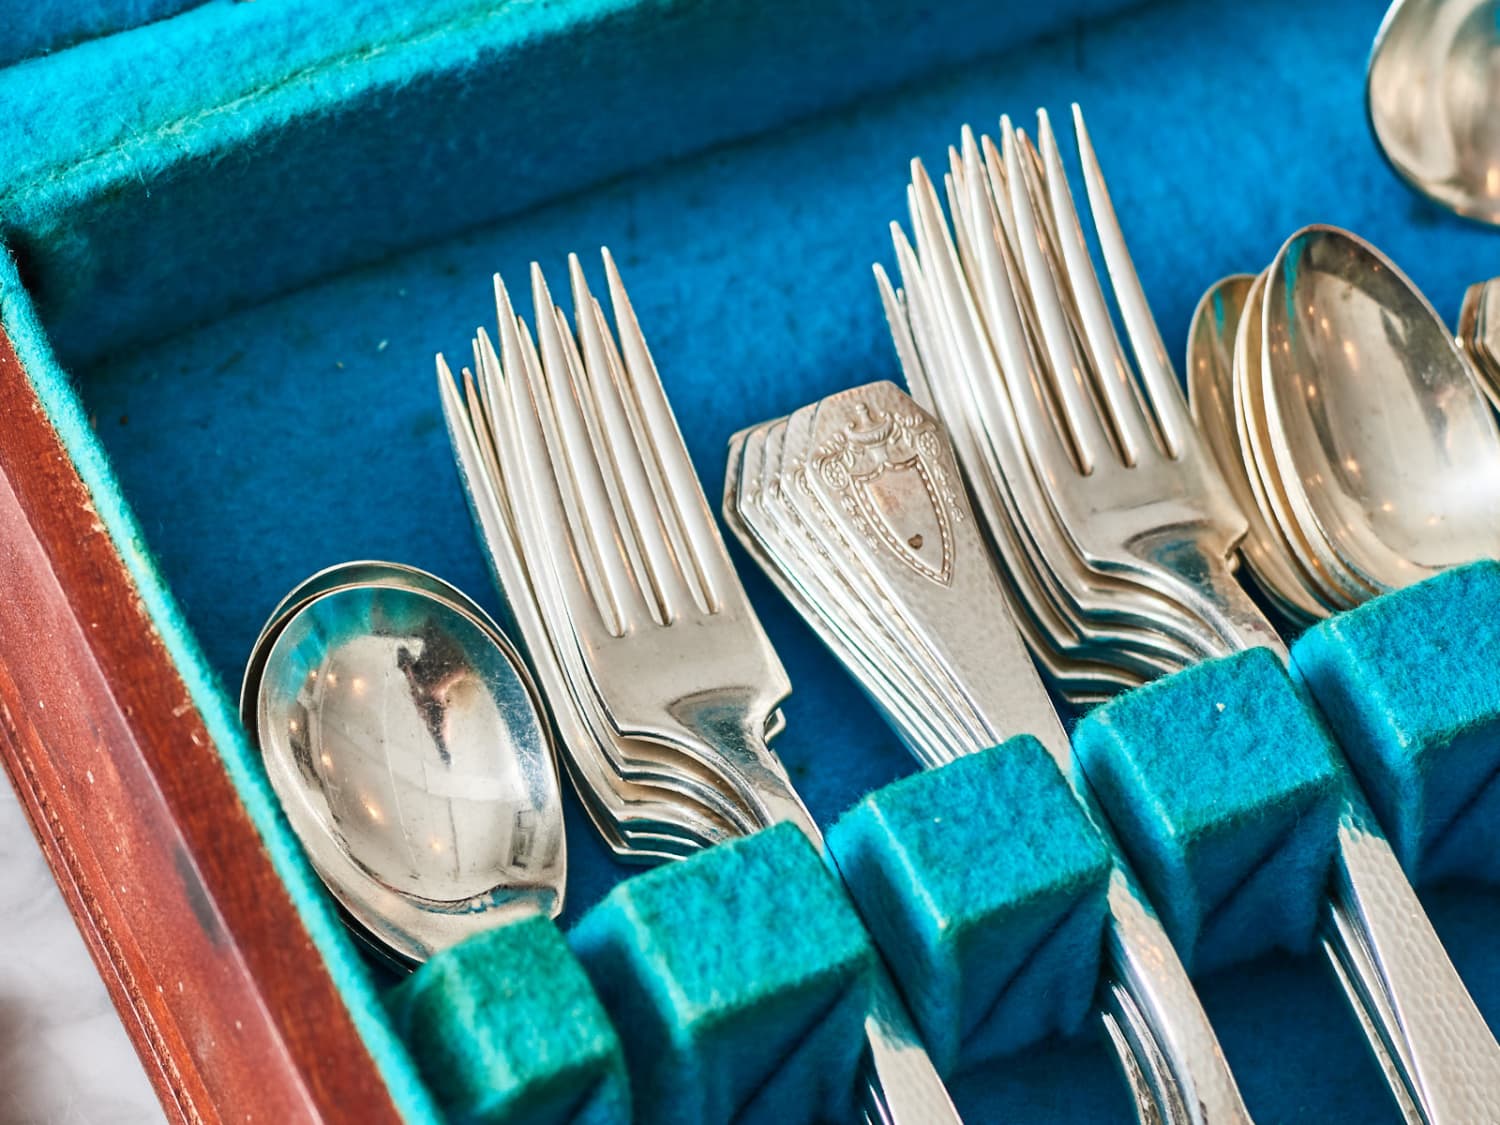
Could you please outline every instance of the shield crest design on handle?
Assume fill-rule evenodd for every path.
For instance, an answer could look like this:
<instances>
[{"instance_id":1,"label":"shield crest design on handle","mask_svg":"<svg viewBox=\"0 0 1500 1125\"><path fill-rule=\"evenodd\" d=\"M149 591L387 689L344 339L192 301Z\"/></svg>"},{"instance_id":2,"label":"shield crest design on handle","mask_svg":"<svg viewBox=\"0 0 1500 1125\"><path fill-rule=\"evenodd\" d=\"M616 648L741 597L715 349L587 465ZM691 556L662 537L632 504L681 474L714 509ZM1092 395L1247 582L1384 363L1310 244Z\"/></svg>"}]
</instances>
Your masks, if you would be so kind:
<instances>
[{"instance_id":1,"label":"shield crest design on handle","mask_svg":"<svg viewBox=\"0 0 1500 1125\"><path fill-rule=\"evenodd\" d=\"M935 424L928 418L899 411L884 412L865 399L851 401L848 422L820 446L812 459L820 475L835 491L844 510L867 541L890 552L915 573L944 587L951 583L954 551L952 524L956 516L948 473L942 461L943 446Z\"/></svg>"}]
</instances>

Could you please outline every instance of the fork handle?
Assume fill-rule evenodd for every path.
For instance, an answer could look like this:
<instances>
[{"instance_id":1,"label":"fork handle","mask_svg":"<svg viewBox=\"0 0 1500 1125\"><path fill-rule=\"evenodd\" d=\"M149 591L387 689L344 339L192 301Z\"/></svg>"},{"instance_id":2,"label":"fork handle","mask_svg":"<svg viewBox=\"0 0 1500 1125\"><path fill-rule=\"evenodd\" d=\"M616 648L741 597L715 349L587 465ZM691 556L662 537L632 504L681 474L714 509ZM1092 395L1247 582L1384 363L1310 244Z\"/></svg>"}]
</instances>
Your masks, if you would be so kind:
<instances>
[{"instance_id":1,"label":"fork handle","mask_svg":"<svg viewBox=\"0 0 1500 1125\"><path fill-rule=\"evenodd\" d=\"M1412 887L1364 799L1351 784L1340 819L1338 860L1325 921L1325 938L1352 1003L1367 1016L1381 1042L1372 1044L1379 1059L1393 1068L1403 1087L1394 1091L1407 1120L1432 1125L1500 1121L1500 1048L1437 936Z\"/></svg>"},{"instance_id":2,"label":"fork handle","mask_svg":"<svg viewBox=\"0 0 1500 1125\"><path fill-rule=\"evenodd\" d=\"M877 959L873 978L871 1006L865 1020L867 1118L888 1125L961 1125L961 1120L945 1086L922 1043L883 962ZM708 734L716 755L732 765L734 783L764 828L785 820L797 825L812 842L836 876L843 880L827 849L822 833L792 784L781 763L765 741L765 724L701 724L697 728Z\"/></svg>"},{"instance_id":3,"label":"fork handle","mask_svg":"<svg viewBox=\"0 0 1500 1125\"><path fill-rule=\"evenodd\" d=\"M1340 817L1336 865L1323 919L1324 947L1406 1121L1424 1125L1464 1125L1480 1121L1500 1121L1500 1047L1457 972L1351 772ZM1287 647L1268 625L1241 588L1239 601L1250 604L1259 623L1247 622L1236 634L1239 647L1266 646L1287 662ZM1209 570L1239 589L1227 571L1210 565Z\"/></svg>"},{"instance_id":4,"label":"fork handle","mask_svg":"<svg viewBox=\"0 0 1500 1125\"><path fill-rule=\"evenodd\" d=\"M1111 1005L1105 1012L1117 1028L1122 1022L1127 1032L1135 1026L1150 1034L1151 1041L1132 1045L1136 1059L1145 1062L1159 1054L1173 1082L1159 1090L1161 1118L1176 1125L1250 1125L1252 1120L1199 998L1162 925L1129 872L1118 862L1111 876L1108 894L1110 917L1106 946L1110 973ZM1138 1104L1138 1117L1148 1120ZM1115 1049L1127 1064L1118 1042Z\"/></svg>"}]
</instances>

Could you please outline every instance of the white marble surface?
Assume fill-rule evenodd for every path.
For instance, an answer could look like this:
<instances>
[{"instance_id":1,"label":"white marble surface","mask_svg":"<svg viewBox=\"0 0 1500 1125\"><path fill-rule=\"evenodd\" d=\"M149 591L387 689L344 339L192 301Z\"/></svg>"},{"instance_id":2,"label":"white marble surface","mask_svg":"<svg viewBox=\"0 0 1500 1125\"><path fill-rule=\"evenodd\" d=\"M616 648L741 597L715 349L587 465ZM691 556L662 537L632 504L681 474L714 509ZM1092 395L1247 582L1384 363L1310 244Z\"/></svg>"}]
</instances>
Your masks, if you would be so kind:
<instances>
[{"instance_id":1,"label":"white marble surface","mask_svg":"<svg viewBox=\"0 0 1500 1125\"><path fill-rule=\"evenodd\" d=\"M158 1125L165 1117L48 869L11 788L0 773L0 1125Z\"/></svg>"}]
</instances>

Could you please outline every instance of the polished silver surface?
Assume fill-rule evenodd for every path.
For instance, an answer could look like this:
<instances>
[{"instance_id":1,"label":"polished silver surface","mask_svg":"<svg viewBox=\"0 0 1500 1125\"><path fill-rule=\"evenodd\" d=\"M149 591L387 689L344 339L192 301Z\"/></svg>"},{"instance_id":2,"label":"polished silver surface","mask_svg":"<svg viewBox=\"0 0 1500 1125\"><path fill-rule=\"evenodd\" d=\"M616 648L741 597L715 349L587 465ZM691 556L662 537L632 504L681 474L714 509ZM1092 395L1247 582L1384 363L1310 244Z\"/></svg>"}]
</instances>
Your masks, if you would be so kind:
<instances>
[{"instance_id":1,"label":"polished silver surface","mask_svg":"<svg viewBox=\"0 0 1500 1125\"><path fill-rule=\"evenodd\" d=\"M1428 486L1437 493L1454 479L1484 489L1484 472L1472 478L1462 462L1462 446L1447 448L1446 479L1423 486L1419 473L1406 476L1403 433L1420 434L1424 423L1382 418L1385 406L1403 404L1401 392L1387 393L1384 381L1406 379L1406 400L1436 389L1426 428L1452 406L1453 388L1468 377L1453 369L1451 347L1421 298L1387 296L1393 268L1349 234L1321 229L1341 244L1357 248L1368 269L1344 265L1347 289L1363 295L1385 283L1387 307L1363 308L1368 300L1337 285L1314 285L1317 297L1284 285L1276 294L1278 315L1265 307L1273 269L1252 279L1232 278L1213 287L1201 303L1189 349L1204 362L1189 377L1222 381L1223 342L1212 338L1225 290L1242 295L1243 311L1235 337L1230 376L1237 449L1226 445L1231 470L1236 457L1250 487L1239 495L1247 513L1284 552L1280 599L1302 598L1327 613L1372 598L1380 587L1355 572L1309 512L1306 493L1328 479L1316 467L1299 477L1277 391L1298 371L1291 406L1317 418L1319 431L1358 435L1360 453L1345 452L1343 470L1352 475L1372 457L1380 468L1365 478L1364 488L1399 485L1392 496L1420 506ZM1323 915L1323 948L1405 1120L1413 1122L1489 1120L1497 1111L1500 1053L1351 776L1339 832L1338 862ZM1222 406L1205 386L1198 421L1210 435ZM1395 501L1367 491L1363 505L1391 518ZM1439 520L1424 531L1429 544L1440 542L1445 530ZM1358 377L1358 391L1335 387ZM1295 250L1308 230L1288 242Z\"/></svg>"},{"instance_id":2,"label":"polished silver surface","mask_svg":"<svg viewBox=\"0 0 1500 1125\"><path fill-rule=\"evenodd\" d=\"M557 727L563 757L591 821L614 853L627 862L646 863L685 857L703 847L748 832L749 812L728 802L711 777L665 747L623 738L609 723L591 692L573 693L565 668L577 664L576 649L554 649L533 584L520 553L507 486L500 467L497 441L509 442L509 413L491 418L470 371L464 371L464 393L461 397L446 365L439 356L439 390L462 481L495 578L505 596ZM486 335L482 334L475 347L476 363L485 382L504 394L499 362Z\"/></svg>"},{"instance_id":3,"label":"polished silver surface","mask_svg":"<svg viewBox=\"0 0 1500 1125\"><path fill-rule=\"evenodd\" d=\"M739 583L709 511L619 275L604 253L615 331L591 293L577 258L570 260L573 322L553 302L539 267L531 271L534 336L496 277L499 352L482 330L474 345L477 382L466 372L463 398L440 357L439 386L462 478L499 582L512 603L563 733L570 770L594 822L617 853L668 858L711 843L721 832L705 831L705 816L735 834L785 820L798 824L821 850L822 837L767 742L782 726L779 706L791 687ZM869 1119L902 1123L959 1120L888 978L881 972L867 1020ZM655 819L658 832L640 835L642 810Z\"/></svg>"},{"instance_id":4,"label":"polished silver surface","mask_svg":"<svg viewBox=\"0 0 1500 1125\"><path fill-rule=\"evenodd\" d=\"M1422 565L1445 566L1487 541L1480 509L1494 511L1490 448L1493 424L1430 310L1383 265L1371 274L1332 256L1316 270L1299 253L1291 282L1239 278L1233 297L1245 307L1235 331L1224 308L1193 346L1205 354L1203 408L1221 426L1217 449L1191 422L1142 292L1083 122L1074 110L1083 175L1103 264L1130 348L1119 340L1050 125L1040 114L1037 146L1003 120L1001 145L965 133L944 180L952 228L920 163L909 195L916 246L894 231L904 290L898 291L877 271L898 354L914 394L932 403L949 428L996 553L1004 561L1026 640L1072 698L1086 670L1077 655L1138 674L1143 630L1187 647L1185 663L1259 644L1285 657L1282 642L1234 580L1232 552L1247 535L1246 500L1307 582L1282 591L1290 603L1329 609L1353 606L1383 588L1352 563L1372 569L1371 552L1340 539L1360 520L1386 530L1422 512L1426 536L1385 534ZM1497 1048L1352 782L1326 914L1327 949L1397 1101L1412 1120L1491 1120L1500 1091ZM1346 503L1334 532L1300 516L1307 488L1325 488L1333 462L1379 487L1356 493L1373 514ZM1219 466L1237 447L1245 488L1230 487ZM1408 465L1390 440L1397 432L1426 446ZM1322 459L1301 478L1288 466L1306 466L1308 442L1321 443ZM1173 1060L1161 1085L1185 1086L1184 1070ZM1137 1079L1149 1082L1149 1051L1136 1050ZM1365 391L1325 389L1325 381L1356 379ZM1125 1042L1129 1025L1113 1015L1110 1034ZM1300 401L1280 394L1295 369ZM1107 583L1076 585L1079 566ZM1058 597L1065 580L1090 598ZM1478 490L1485 501L1457 499L1458 489ZM1025 502L1035 488L1046 503Z\"/></svg>"},{"instance_id":5,"label":"polished silver surface","mask_svg":"<svg viewBox=\"0 0 1500 1125\"><path fill-rule=\"evenodd\" d=\"M475 932L527 913L557 914L562 907L566 864L560 797L549 738L528 673L496 627L463 595L421 571L358 563L341 574L317 575L304 594L278 608L252 659L245 695L255 701L255 731L271 784L316 871L363 934L408 962L417 962Z\"/></svg>"},{"instance_id":6,"label":"polished silver surface","mask_svg":"<svg viewBox=\"0 0 1500 1125\"><path fill-rule=\"evenodd\" d=\"M1187 370L1189 403L1194 422L1202 433L1242 513L1248 518L1248 533L1240 545L1240 553L1261 588L1291 620L1304 624L1328 616L1329 609L1309 588L1313 581L1302 572L1284 535L1265 518L1255 492L1259 482L1252 483L1236 422L1234 375L1234 360L1239 327L1247 302L1256 288L1256 279L1249 275L1237 275L1221 280L1206 293L1196 310L1189 333Z\"/></svg>"},{"instance_id":7,"label":"polished silver surface","mask_svg":"<svg viewBox=\"0 0 1500 1125\"><path fill-rule=\"evenodd\" d=\"M1278 474L1286 484L1292 514L1327 567L1378 591L1403 587L1453 565L1500 554L1500 430L1452 336L1425 299L1387 258L1361 239L1337 228L1314 226L1294 234L1278 254L1265 283L1263 334L1267 413Z\"/></svg>"},{"instance_id":8,"label":"polished silver surface","mask_svg":"<svg viewBox=\"0 0 1500 1125\"><path fill-rule=\"evenodd\" d=\"M1411 186L1458 213L1490 224L1500 223L1500 4L1493 0L1395 0L1386 13L1372 49L1366 84L1366 108L1373 134L1386 159Z\"/></svg>"},{"instance_id":9,"label":"polished silver surface","mask_svg":"<svg viewBox=\"0 0 1500 1125\"><path fill-rule=\"evenodd\" d=\"M1459 318L1458 341L1469 361L1480 387L1494 408L1500 409L1500 277L1471 285L1465 294Z\"/></svg>"},{"instance_id":10,"label":"polished silver surface","mask_svg":"<svg viewBox=\"0 0 1500 1125\"><path fill-rule=\"evenodd\" d=\"M967 498L951 446L937 420L888 382L848 390L738 435L731 443L725 502L727 520L742 542L887 715L924 766L936 766L1026 731L1040 738L1070 783L1076 780L1070 745L1013 620L998 574ZM1108 939L1111 1003L1102 1015L1142 1121L1249 1121L1219 1046L1181 964L1118 851L1109 893L1111 920ZM1085 788L1077 796L1108 839L1108 828Z\"/></svg>"}]
</instances>

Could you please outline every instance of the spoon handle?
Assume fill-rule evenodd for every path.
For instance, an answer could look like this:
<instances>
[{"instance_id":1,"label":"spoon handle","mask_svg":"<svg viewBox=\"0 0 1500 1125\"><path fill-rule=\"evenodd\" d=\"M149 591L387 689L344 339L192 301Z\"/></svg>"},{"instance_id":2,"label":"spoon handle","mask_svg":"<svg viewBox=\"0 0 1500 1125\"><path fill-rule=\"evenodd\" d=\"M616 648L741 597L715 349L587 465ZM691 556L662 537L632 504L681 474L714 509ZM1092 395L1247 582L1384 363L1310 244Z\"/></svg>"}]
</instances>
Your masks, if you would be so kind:
<instances>
[{"instance_id":1,"label":"spoon handle","mask_svg":"<svg viewBox=\"0 0 1500 1125\"><path fill-rule=\"evenodd\" d=\"M1500 1120L1500 1048L1437 936L1389 844L1376 825L1364 798L1351 788L1340 822L1338 861L1326 929L1342 980L1356 1006L1368 1014L1380 1039L1375 1052L1393 1064L1404 1088L1396 1093L1408 1119L1430 1125Z\"/></svg>"}]
</instances>

